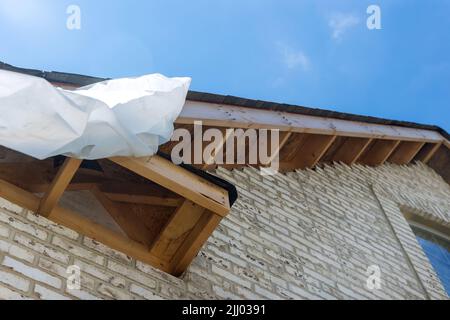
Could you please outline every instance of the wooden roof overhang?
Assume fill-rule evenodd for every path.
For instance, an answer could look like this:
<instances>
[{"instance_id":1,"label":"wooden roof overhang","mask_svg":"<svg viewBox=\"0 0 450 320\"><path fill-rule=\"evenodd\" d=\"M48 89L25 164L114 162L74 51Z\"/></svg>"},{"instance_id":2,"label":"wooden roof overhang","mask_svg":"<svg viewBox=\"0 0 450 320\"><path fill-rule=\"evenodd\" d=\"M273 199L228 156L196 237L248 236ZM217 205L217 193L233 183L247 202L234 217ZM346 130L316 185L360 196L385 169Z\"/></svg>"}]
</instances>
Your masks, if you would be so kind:
<instances>
[{"instance_id":1,"label":"wooden roof overhang","mask_svg":"<svg viewBox=\"0 0 450 320\"><path fill-rule=\"evenodd\" d=\"M248 163L220 164L200 163L193 166L176 166L166 158L159 155L144 159L116 158L82 162L75 159L66 159L60 165L57 158L40 161L1 147L0 152L0 196L60 224L77 231L126 254L174 275L179 275L184 271L222 219L228 213L236 195L236 188L204 172L222 166L229 169L237 169L247 166L263 167L268 164L252 164ZM276 129L280 131L280 143L277 150L281 172L315 167L325 163L342 162L350 165L357 163L374 166L389 162L397 164L407 164L417 160L427 163L450 183L450 145L448 138L436 130L312 115L231 104L188 100L175 124L175 128L184 128L193 133L195 121L201 121L204 128L216 128L223 132L226 139L226 130L231 128ZM87 192L104 208L117 225L118 229L112 230L110 225L67 207L63 201L64 193ZM60 73L51 76L65 80L53 84L71 89L82 85L67 83L67 79L79 77ZM170 154L176 142L168 142L160 147L161 154ZM226 155L226 144L220 146ZM101 79L86 79L90 83ZM38 72L37 76L46 76ZM24 70L28 73L37 71Z\"/></svg>"},{"instance_id":2,"label":"wooden roof overhang","mask_svg":"<svg viewBox=\"0 0 450 320\"><path fill-rule=\"evenodd\" d=\"M386 162L401 165L412 163L419 161L427 164L444 178L450 185L450 135L437 127L347 114L331 111L257 101L248 99L195 92L190 92L185 106L175 124L175 128L184 128L193 133L193 123L200 120L205 128L217 128L223 131L224 142L227 139L225 129L231 128L280 129L280 143L278 153L281 171L285 172L300 169L312 168L325 163L342 162L349 165L357 163L372 166L382 165ZM52 81L54 85L72 89L82 86L78 82L80 76L62 73L49 73L49 78L62 79L62 82ZM209 170L222 166L230 169L248 166L260 167L266 165L259 163L255 165L247 163L240 164L194 164L197 168ZM169 141L159 149L170 155L175 143ZM86 78L82 76L83 84L101 81L101 78ZM276 109L266 108L266 104L276 105ZM223 152L226 153L226 147L222 146ZM30 70L22 69L29 74Z\"/></svg>"},{"instance_id":3,"label":"wooden roof overhang","mask_svg":"<svg viewBox=\"0 0 450 320\"><path fill-rule=\"evenodd\" d=\"M18 205L45 217L54 222L70 228L95 240L164 271L178 276L183 273L204 243L220 222L228 213L237 196L236 189L225 181L187 166L176 166L164 156L158 155L147 158L135 158L119 157L94 161L84 161L72 158L58 157L40 161L5 148L0 148L0 196ZM86 196L87 192L102 206L116 224L116 230L103 222L105 218L91 212L82 214L76 210L59 203L63 195L72 192L85 192L79 202L93 202Z\"/></svg>"},{"instance_id":4,"label":"wooden roof overhang","mask_svg":"<svg viewBox=\"0 0 450 320\"><path fill-rule=\"evenodd\" d=\"M307 115L278 111L193 101L187 101L185 106L175 125L178 128L184 128L193 133L193 123L200 120L205 128L218 128L223 131L227 128L280 129L279 158L281 171L285 172L300 169L313 168L324 163L342 162L349 165L357 163L372 166L382 165L387 162L402 165L417 161L428 163L450 183L450 142L438 131L400 126L379 124L364 122ZM250 165L258 168L262 164L208 165L204 163L196 166L206 169L213 169L219 166L230 168L238 168ZM164 152L170 153L175 143L170 142L160 147ZM226 154L226 145L222 146Z\"/></svg>"}]
</instances>

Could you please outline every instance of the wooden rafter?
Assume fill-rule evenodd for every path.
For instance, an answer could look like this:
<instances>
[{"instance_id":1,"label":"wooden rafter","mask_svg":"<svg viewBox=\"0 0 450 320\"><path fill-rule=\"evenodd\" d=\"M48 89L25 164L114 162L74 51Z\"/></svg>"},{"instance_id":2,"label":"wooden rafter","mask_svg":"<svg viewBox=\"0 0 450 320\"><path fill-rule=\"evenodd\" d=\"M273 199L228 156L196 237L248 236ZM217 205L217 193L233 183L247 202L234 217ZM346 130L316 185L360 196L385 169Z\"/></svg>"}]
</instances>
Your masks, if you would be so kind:
<instances>
[{"instance_id":1,"label":"wooden rafter","mask_svg":"<svg viewBox=\"0 0 450 320\"><path fill-rule=\"evenodd\" d=\"M67 227L76 231L119 251L124 252L133 257L167 272L171 272L170 266L159 258L152 255L149 251L149 247L126 237L88 219L60 206L56 205L55 207L47 218L52 221ZM37 212L40 202L40 198L33 194L3 180L0 180L0 193L3 198L29 210Z\"/></svg>"},{"instance_id":2,"label":"wooden rafter","mask_svg":"<svg viewBox=\"0 0 450 320\"><path fill-rule=\"evenodd\" d=\"M438 170L438 173L444 176L450 176L445 163L445 159L442 155L450 149L450 142L444 134L433 128L427 129L415 128L402 125L396 125L377 123L371 121L357 120L337 118L331 118L326 116L302 114L284 108L281 104L275 111L265 107L259 108L259 102L250 107L251 103L247 106L237 106L225 103L203 102L192 100L187 100L179 117L175 122L175 128L183 127L190 130L194 121L201 121L204 127L226 130L227 128L277 129L281 132L292 132L294 138L303 134L337 135L339 142L344 138L383 140L392 140L410 142L425 143L425 145L413 159L428 163L432 158L431 167ZM282 171L297 169L282 155L280 161ZM403 163L405 159L409 158L408 154L401 156L399 152L386 161ZM351 164L354 160L347 160L352 155L353 149L349 155L339 155L336 160ZM243 164L228 164L222 166L229 169L241 168L247 165L255 166L249 163ZM334 150L323 157L323 162L333 161L330 155L335 153L338 143L333 143ZM170 143L161 147L162 152L169 153L172 147ZM449 149L441 149L436 145L441 144ZM285 147L290 152L294 151L289 145ZM205 167L205 169L213 169L217 165ZM355 158L359 156L364 159L364 151ZM409 154L412 149L405 148ZM260 162L257 166L265 166ZM403 144L399 147L403 148Z\"/></svg>"},{"instance_id":3,"label":"wooden rafter","mask_svg":"<svg viewBox=\"0 0 450 320\"><path fill-rule=\"evenodd\" d=\"M366 165L375 166L381 165L385 163L389 157L395 150L400 143L400 141L392 140L374 140L361 157L358 161L359 162Z\"/></svg>"},{"instance_id":4,"label":"wooden rafter","mask_svg":"<svg viewBox=\"0 0 450 320\"><path fill-rule=\"evenodd\" d=\"M93 180L92 182L83 182L79 183L73 181L66 187L66 191L76 191L91 190L94 188L99 188L110 200L118 202L150 205L168 207L178 207L183 202L183 198L167 192L162 192L144 184L122 183L111 182L105 183L106 182L98 183ZM28 191L35 193L44 193L50 188L50 184L32 184L25 187L24 188Z\"/></svg>"},{"instance_id":5,"label":"wooden rafter","mask_svg":"<svg viewBox=\"0 0 450 320\"><path fill-rule=\"evenodd\" d=\"M184 167L175 165L170 161L158 156L145 159L123 158L102 161L109 164L107 172L88 169L79 169L82 160L68 159L55 174L52 161L45 161L32 160L22 163L19 155L17 163L0 163L0 196L36 213L42 213L42 208L50 208L46 217L51 220L81 233L110 247L167 272L184 272L180 268L187 267L203 244L213 231L211 221L220 221L230 210L229 194L227 189ZM85 200L97 209L101 205L105 210L87 210L78 203ZM15 166L29 170L18 179L14 176ZM65 190L71 191L59 206L58 201ZM32 193L44 193L44 199Z\"/></svg>"},{"instance_id":6,"label":"wooden rafter","mask_svg":"<svg viewBox=\"0 0 450 320\"><path fill-rule=\"evenodd\" d=\"M215 150L215 154L208 158L205 162L202 167L203 170L210 170L215 168L216 166L216 159L217 155L224 152L225 147L227 140L231 137L233 133L232 130L226 130L222 128L223 140L220 146Z\"/></svg>"},{"instance_id":7,"label":"wooden rafter","mask_svg":"<svg viewBox=\"0 0 450 320\"><path fill-rule=\"evenodd\" d=\"M129 238L145 245L150 245L152 238L148 230L143 223L132 214L126 207L119 203L110 200L98 187L94 187L90 190L95 197L110 215L113 219L126 234Z\"/></svg>"},{"instance_id":8,"label":"wooden rafter","mask_svg":"<svg viewBox=\"0 0 450 320\"><path fill-rule=\"evenodd\" d=\"M52 182L49 188L42 199L39 206L38 213L43 216L48 217L56 205L78 169L81 164L82 160L77 159L73 158L67 158L62 166L59 170L56 176Z\"/></svg>"},{"instance_id":9,"label":"wooden rafter","mask_svg":"<svg viewBox=\"0 0 450 320\"><path fill-rule=\"evenodd\" d=\"M280 151L280 171L289 171L309 167L300 161L298 163L293 160L299 157L300 147L304 144L302 140L311 135L320 135L337 136L330 149L319 161L329 163L334 161L343 162L350 165L358 162L377 165L386 161L391 161L397 163L406 163L404 159L411 159L409 162L420 159L429 161L431 157L428 157L421 151L412 160L410 154L415 152L414 148L425 142L425 146L421 148L427 151L436 151L441 154L438 149L430 150L427 146L441 144L450 149L450 143L438 130L414 128L403 126L333 118L300 114L292 112L277 111L260 108L240 107L232 105L193 101L187 101L179 117L176 121L176 125L192 129L194 121L202 121L203 127L214 128L221 130L228 128L239 129L275 129L280 131L280 142L283 142L282 137L287 135L291 136ZM374 159L368 159L366 155L369 148L375 150L382 144L387 145L392 144L378 141L400 141L397 152L385 159L382 151L378 152ZM248 166L264 167L266 163L258 162L257 166L248 161L244 163L225 164L219 166L229 170ZM204 168L212 169L218 166L205 166Z\"/></svg>"},{"instance_id":10,"label":"wooden rafter","mask_svg":"<svg viewBox=\"0 0 450 320\"><path fill-rule=\"evenodd\" d=\"M281 149L279 154L281 163L282 162L289 163L293 161L297 155L298 150L302 146L303 142L307 136L307 134L299 133L292 133L290 139L287 140L282 149Z\"/></svg>"},{"instance_id":11,"label":"wooden rafter","mask_svg":"<svg viewBox=\"0 0 450 320\"><path fill-rule=\"evenodd\" d=\"M264 165L270 165L278 155L279 158L282 149L284 148L293 134L292 132L280 132L279 135L279 142L278 146L270 157L268 163Z\"/></svg>"},{"instance_id":12,"label":"wooden rafter","mask_svg":"<svg viewBox=\"0 0 450 320\"><path fill-rule=\"evenodd\" d=\"M351 165L355 164L360 157L371 143L373 139L361 138L347 138L343 144L337 151L332 160L336 162L342 162Z\"/></svg>"},{"instance_id":13,"label":"wooden rafter","mask_svg":"<svg viewBox=\"0 0 450 320\"><path fill-rule=\"evenodd\" d=\"M105 196L109 198L110 200L118 202L127 203L132 203L150 205L170 207L178 207L183 202L183 198L178 198L162 197L146 195L138 195L126 193L120 193L104 192Z\"/></svg>"},{"instance_id":14,"label":"wooden rafter","mask_svg":"<svg viewBox=\"0 0 450 320\"><path fill-rule=\"evenodd\" d=\"M24 186L23 188L28 191L34 193L46 193L49 189L50 188L50 184L48 183L46 184L32 184ZM95 183L76 183L72 182L66 187L65 191L75 191L90 190Z\"/></svg>"},{"instance_id":15,"label":"wooden rafter","mask_svg":"<svg viewBox=\"0 0 450 320\"><path fill-rule=\"evenodd\" d=\"M0 192L1 196L30 210L46 215L50 220L63 225L165 271L179 275L185 270L207 239L230 209L227 191L199 176L159 156L137 159L121 157L98 161L103 171L87 175L80 179L80 170L72 181L81 161L68 159L52 181L54 171L48 162L33 163L39 170L22 163L20 168L27 169L17 174L11 168L15 166L7 163L0 171ZM280 143L275 155L289 158L287 166L290 170L316 166L321 161L333 160L353 164L358 160L364 164L378 165L388 161L401 164L417 159L427 162L432 158L437 163L441 155L434 156L443 142L448 147L448 141L436 131L377 124L257 109L192 102L188 101L175 125L191 129L193 121L202 120L205 127L212 127L227 133L227 128L280 129ZM65 190L90 190L121 229L115 232L98 224L87 218L59 206L58 201ZM43 200L28 191L38 189L45 193ZM116 189L110 187L111 180L122 185ZM141 185L135 188L128 188L128 183ZM217 166L200 166L205 170ZM155 185L162 186L159 193ZM10 179L2 180L9 173ZM170 153L171 147L167 147L166 153ZM225 150L226 146L222 145L219 150ZM146 190L138 191L141 187Z\"/></svg>"},{"instance_id":16,"label":"wooden rafter","mask_svg":"<svg viewBox=\"0 0 450 320\"><path fill-rule=\"evenodd\" d=\"M183 198L176 194L153 183L146 181L146 183L132 183L134 182L119 183L109 182L101 183L98 187L108 198L114 201L125 203L132 203L150 205L168 207L178 207L183 202Z\"/></svg>"},{"instance_id":17,"label":"wooden rafter","mask_svg":"<svg viewBox=\"0 0 450 320\"><path fill-rule=\"evenodd\" d=\"M400 165L407 164L412 161L417 154L425 144L424 142L420 142L402 141L398 146L396 150L391 154L387 161L391 163Z\"/></svg>"},{"instance_id":18,"label":"wooden rafter","mask_svg":"<svg viewBox=\"0 0 450 320\"><path fill-rule=\"evenodd\" d=\"M111 158L112 161L176 193L193 202L222 216L226 215L230 209L228 195L227 191L200 177L182 168L175 165L170 161L158 156L154 156L149 158L131 158L121 157Z\"/></svg>"},{"instance_id":19,"label":"wooden rafter","mask_svg":"<svg viewBox=\"0 0 450 320\"><path fill-rule=\"evenodd\" d=\"M416 158L416 160L420 161L426 164L427 163L430 161L442 145L442 143L432 144L428 143L430 144L426 144L419 153Z\"/></svg>"},{"instance_id":20,"label":"wooden rafter","mask_svg":"<svg viewBox=\"0 0 450 320\"><path fill-rule=\"evenodd\" d=\"M298 149L293 160L288 164L283 165L287 167L297 168L301 169L314 167L319 162L322 157L327 151L336 139L336 136L320 135L312 135L308 134L302 139L301 144Z\"/></svg>"},{"instance_id":21,"label":"wooden rafter","mask_svg":"<svg viewBox=\"0 0 450 320\"><path fill-rule=\"evenodd\" d=\"M158 156L137 159L122 157L98 160L103 170L80 178L80 172L72 179L80 164L68 159L52 181L54 171L48 162L33 163L39 170L30 167L28 163L20 165L27 171L11 170L17 163L7 164L0 169L0 195L26 208L47 216L50 220L63 225L165 271L179 275L185 270L207 239L230 209L227 191L184 168L174 165L171 161ZM371 165L378 165L388 161L401 164L417 159L427 162L433 157L433 162L439 162L441 155L438 149L443 144L448 147L448 141L436 131L377 124L240 107L222 106L206 103L187 102L175 125L185 127L192 132L192 123L200 119L206 128L216 128L225 133L227 128L280 129L280 143L275 155L279 153L283 171L284 156L288 158L286 169L290 170L314 167L322 161L342 161L351 165L357 161ZM64 190L90 190L121 229L113 225L114 232L92 221L105 222L100 219L87 219L80 210L80 215L57 205ZM29 191L38 189L45 193L42 200ZM136 192L140 187L127 189L127 183L137 184L146 190ZM108 187L111 181L124 185L114 190ZM211 169L217 165L204 166L200 163L198 168ZM162 146L169 154L172 147ZM155 185L162 186L159 194ZM219 150L226 150L226 146L222 145ZM15 171L22 172L14 176Z\"/></svg>"}]
</instances>

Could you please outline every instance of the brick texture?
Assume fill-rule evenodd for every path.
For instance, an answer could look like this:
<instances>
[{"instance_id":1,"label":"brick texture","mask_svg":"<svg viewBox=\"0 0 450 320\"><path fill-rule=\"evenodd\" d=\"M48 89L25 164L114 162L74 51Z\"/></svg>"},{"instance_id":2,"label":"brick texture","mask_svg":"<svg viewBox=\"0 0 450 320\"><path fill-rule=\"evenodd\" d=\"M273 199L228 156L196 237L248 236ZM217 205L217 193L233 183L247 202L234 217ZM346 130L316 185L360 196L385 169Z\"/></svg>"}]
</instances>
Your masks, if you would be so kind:
<instances>
[{"instance_id":1,"label":"brick texture","mask_svg":"<svg viewBox=\"0 0 450 320\"><path fill-rule=\"evenodd\" d=\"M182 278L173 277L64 227L55 224L0 198L0 299L336 299L448 299L447 295L416 239L402 213L406 210L443 225L450 225L450 186L430 168L419 163L411 166L384 165L375 169L358 165L350 167L342 164L272 176L261 176L257 170L251 168L231 171L219 169L216 174L236 184L240 195L228 217L223 220ZM367 287L367 267L376 265L380 268L381 289L372 290ZM81 269L81 288L73 289L69 287L67 268L75 264Z\"/></svg>"}]
</instances>

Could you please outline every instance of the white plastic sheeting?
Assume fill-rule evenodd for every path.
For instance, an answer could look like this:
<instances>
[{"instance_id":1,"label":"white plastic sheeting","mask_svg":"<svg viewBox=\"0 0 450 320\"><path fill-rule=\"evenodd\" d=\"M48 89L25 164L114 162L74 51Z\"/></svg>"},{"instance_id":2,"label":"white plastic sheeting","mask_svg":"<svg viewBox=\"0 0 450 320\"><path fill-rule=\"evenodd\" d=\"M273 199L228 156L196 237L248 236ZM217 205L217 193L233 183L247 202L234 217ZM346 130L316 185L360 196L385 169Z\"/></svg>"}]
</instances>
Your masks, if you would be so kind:
<instances>
[{"instance_id":1,"label":"white plastic sheeting","mask_svg":"<svg viewBox=\"0 0 450 320\"><path fill-rule=\"evenodd\" d=\"M168 141L173 133L173 124L183 108L191 80L190 78L167 78L159 74L155 74L134 78L126 78L101 82L72 91L56 88L45 79L7 71L0 71L0 145L42 160L55 155L64 155L76 158L93 160L115 156L131 156L135 157L150 156L156 153L159 145Z\"/></svg>"}]
</instances>

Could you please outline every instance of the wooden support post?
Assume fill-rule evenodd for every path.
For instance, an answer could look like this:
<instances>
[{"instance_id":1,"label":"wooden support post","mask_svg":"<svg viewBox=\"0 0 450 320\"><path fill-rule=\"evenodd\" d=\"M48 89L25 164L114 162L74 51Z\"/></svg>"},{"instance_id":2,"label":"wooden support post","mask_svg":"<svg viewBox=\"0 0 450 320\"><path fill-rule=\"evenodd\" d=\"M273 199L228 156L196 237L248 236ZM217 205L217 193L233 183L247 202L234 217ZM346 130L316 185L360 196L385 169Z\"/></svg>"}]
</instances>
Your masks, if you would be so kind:
<instances>
[{"instance_id":1,"label":"wooden support post","mask_svg":"<svg viewBox=\"0 0 450 320\"><path fill-rule=\"evenodd\" d=\"M46 193L42 199L39 206L38 213L43 216L47 217L49 216L72 179L82 162L82 160L73 158L67 158L55 177Z\"/></svg>"}]
</instances>

